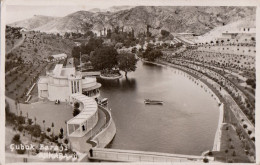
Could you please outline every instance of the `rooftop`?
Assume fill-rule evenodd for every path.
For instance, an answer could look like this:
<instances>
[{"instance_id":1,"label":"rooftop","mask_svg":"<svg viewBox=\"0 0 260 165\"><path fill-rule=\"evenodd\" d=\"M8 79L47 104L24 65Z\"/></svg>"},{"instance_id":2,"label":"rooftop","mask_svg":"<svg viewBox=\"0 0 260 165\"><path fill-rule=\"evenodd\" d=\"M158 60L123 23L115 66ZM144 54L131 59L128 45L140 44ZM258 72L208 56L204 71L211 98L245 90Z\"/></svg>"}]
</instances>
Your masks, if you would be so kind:
<instances>
[{"instance_id":1,"label":"rooftop","mask_svg":"<svg viewBox=\"0 0 260 165\"><path fill-rule=\"evenodd\" d=\"M55 58L61 58L62 57L67 58L67 55L63 53L61 54L51 55Z\"/></svg>"},{"instance_id":2,"label":"rooftop","mask_svg":"<svg viewBox=\"0 0 260 165\"><path fill-rule=\"evenodd\" d=\"M79 93L76 93L71 95L71 97L75 99L79 102L83 104L83 108L79 114L73 118L68 121L67 123L70 124L80 124L86 121L97 112L98 107L96 101L92 98L91 98Z\"/></svg>"}]
</instances>

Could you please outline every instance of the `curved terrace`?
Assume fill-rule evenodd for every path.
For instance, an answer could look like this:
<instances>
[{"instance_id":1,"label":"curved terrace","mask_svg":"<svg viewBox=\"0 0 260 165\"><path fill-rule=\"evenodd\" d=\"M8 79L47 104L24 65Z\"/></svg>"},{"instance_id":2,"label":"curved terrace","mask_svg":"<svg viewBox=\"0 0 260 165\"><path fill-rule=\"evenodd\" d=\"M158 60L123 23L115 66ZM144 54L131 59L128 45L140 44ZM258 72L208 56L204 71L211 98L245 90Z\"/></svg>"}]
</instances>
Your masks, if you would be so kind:
<instances>
[{"instance_id":1,"label":"curved terrace","mask_svg":"<svg viewBox=\"0 0 260 165\"><path fill-rule=\"evenodd\" d=\"M72 103L77 102L80 104L79 110L82 111L78 115L71 119L67 122L67 132L69 137L82 137L86 134L91 130L92 130L95 125L97 124L98 120L98 107L96 101L92 98L90 98L84 95L79 93L75 93L70 96L70 99Z\"/></svg>"}]
</instances>

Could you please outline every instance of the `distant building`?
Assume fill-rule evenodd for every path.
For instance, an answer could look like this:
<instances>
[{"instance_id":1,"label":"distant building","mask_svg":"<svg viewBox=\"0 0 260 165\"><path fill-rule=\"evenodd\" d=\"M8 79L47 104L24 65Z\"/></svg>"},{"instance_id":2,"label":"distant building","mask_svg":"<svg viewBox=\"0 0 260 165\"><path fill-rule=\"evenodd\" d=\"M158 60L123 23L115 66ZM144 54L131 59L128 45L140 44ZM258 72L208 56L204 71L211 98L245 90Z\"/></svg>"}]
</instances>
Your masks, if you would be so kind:
<instances>
[{"instance_id":1,"label":"distant building","mask_svg":"<svg viewBox=\"0 0 260 165\"><path fill-rule=\"evenodd\" d=\"M239 35L241 36L242 35L246 37L246 36L250 36L255 35L256 31L256 28L254 27L241 27L237 30L226 31L222 33L222 38L225 38L234 39Z\"/></svg>"},{"instance_id":2,"label":"distant building","mask_svg":"<svg viewBox=\"0 0 260 165\"><path fill-rule=\"evenodd\" d=\"M24 32L29 31L25 28L20 29L21 32Z\"/></svg>"},{"instance_id":3,"label":"distant building","mask_svg":"<svg viewBox=\"0 0 260 165\"><path fill-rule=\"evenodd\" d=\"M222 33L222 38L227 39L235 39L238 34L239 33L235 33L225 32L226 33Z\"/></svg>"},{"instance_id":4,"label":"distant building","mask_svg":"<svg viewBox=\"0 0 260 165\"><path fill-rule=\"evenodd\" d=\"M67 58L67 54L61 53L63 54L50 55L54 58L53 59L52 61L57 61L62 60Z\"/></svg>"},{"instance_id":5,"label":"distant building","mask_svg":"<svg viewBox=\"0 0 260 165\"><path fill-rule=\"evenodd\" d=\"M240 33L256 33L256 28L254 27L241 27L239 30Z\"/></svg>"},{"instance_id":6,"label":"distant building","mask_svg":"<svg viewBox=\"0 0 260 165\"><path fill-rule=\"evenodd\" d=\"M64 102L66 101L70 101L70 96L76 93L82 94L87 96L91 98L96 98L100 96L99 88L101 87L101 84L96 82L96 78L94 77L87 77L83 78L82 73L78 71L75 70L75 68L63 68L63 64L57 64L54 69L50 72L46 72L46 76L40 77L39 81L38 82L38 97L41 98L47 98L51 101L59 100Z\"/></svg>"}]
</instances>

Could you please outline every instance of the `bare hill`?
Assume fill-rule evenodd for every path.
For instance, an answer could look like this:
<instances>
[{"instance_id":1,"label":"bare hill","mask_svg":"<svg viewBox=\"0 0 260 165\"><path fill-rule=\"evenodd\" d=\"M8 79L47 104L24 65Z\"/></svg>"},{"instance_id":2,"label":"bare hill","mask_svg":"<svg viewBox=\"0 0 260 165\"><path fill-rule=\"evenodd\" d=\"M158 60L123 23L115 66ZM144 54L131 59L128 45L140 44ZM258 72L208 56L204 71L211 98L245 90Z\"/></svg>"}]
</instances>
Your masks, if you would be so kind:
<instances>
[{"instance_id":1,"label":"bare hill","mask_svg":"<svg viewBox=\"0 0 260 165\"><path fill-rule=\"evenodd\" d=\"M37 62L48 59L48 56L61 53L65 53L70 56L72 48L75 46L74 42L68 39L65 39L59 35L51 34L47 34L39 32L20 32L20 29L9 27L7 26L8 32L7 30L6 37L6 59L9 60L13 60L17 59L21 57L25 62Z\"/></svg>"},{"instance_id":2,"label":"bare hill","mask_svg":"<svg viewBox=\"0 0 260 165\"><path fill-rule=\"evenodd\" d=\"M30 30L34 29L41 26L45 25L45 24L55 20L59 18L57 17L44 16L40 15L34 15L32 18L20 21L10 24L10 26L17 27L23 27Z\"/></svg>"},{"instance_id":3,"label":"bare hill","mask_svg":"<svg viewBox=\"0 0 260 165\"><path fill-rule=\"evenodd\" d=\"M136 34L146 32L148 25L150 28L151 32L155 34L160 32L161 29L167 30L173 33L186 32L191 32L199 34L199 35L207 33L216 27L225 25L232 22L242 19L251 15L255 14L256 10L254 7L187 7L173 6L175 7L145 6L139 6L128 9L122 10L115 12L96 12L82 11L76 12L61 18L57 18L45 19L44 24L40 24L35 21L30 21L26 20L23 27L27 26L30 30L39 30L45 32L63 33L68 32L84 32L83 27L84 23L88 23L93 25L93 31L97 32L106 28L124 27L124 30L128 30L135 29ZM11 24L11 26L23 26L23 22Z\"/></svg>"},{"instance_id":4,"label":"bare hill","mask_svg":"<svg viewBox=\"0 0 260 165\"><path fill-rule=\"evenodd\" d=\"M242 27L256 27L256 23L255 21L256 15L252 15L245 18L229 23L226 25L217 27L201 36L200 35L196 41L196 42L201 43L212 41L216 40L217 38L221 38L222 33L225 32L233 32L240 31L238 30Z\"/></svg>"}]
</instances>

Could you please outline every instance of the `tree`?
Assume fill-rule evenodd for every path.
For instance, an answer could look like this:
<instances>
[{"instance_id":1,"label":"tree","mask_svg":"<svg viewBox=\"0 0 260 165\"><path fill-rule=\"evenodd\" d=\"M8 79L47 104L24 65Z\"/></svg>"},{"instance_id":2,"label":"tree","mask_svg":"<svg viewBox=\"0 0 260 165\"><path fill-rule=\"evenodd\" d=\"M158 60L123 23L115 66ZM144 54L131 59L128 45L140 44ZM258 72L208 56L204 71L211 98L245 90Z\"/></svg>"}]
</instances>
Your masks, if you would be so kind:
<instances>
[{"instance_id":1,"label":"tree","mask_svg":"<svg viewBox=\"0 0 260 165\"><path fill-rule=\"evenodd\" d=\"M20 136L21 135L18 134L14 135L14 136L12 140L12 143L20 146L19 148L15 148L16 152L19 154L24 154L26 151L25 147L22 143L20 139ZM22 145L23 147L22 149L21 147Z\"/></svg>"},{"instance_id":2,"label":"tree","mask_svg":"<svg viewBox=\"0 0 260 165\"><path fill-rule=\"evenodd\" d=\"M47 130L48 134L49 133L51 132L51 128L48 127Z\"/></svg>"},{"instance_id":3,"label":"tree","mask_svg":"<svg viewBox=\"0 0 260 165\"><path fill-rule=\"evenodd\" d=\"M77 101L76 103L75 101L74 106L73 116L77 116L80 112L79 108L80 106L80 105Z\"/></svg>"},{"instance_id":4,"label":"tree","mask_svg":"<svg viewBox=\"0 0 260 165\"><path fill-rule=\"evenodd\" d=\"M17 144L21 142L20 139L20 135L19 134L15 134L12 140L12 143Z\"/></svg>"},{"instance_id":5,"label":"tree","mask_svg":"<svg viewBox=\"0 0 260 165\"><path fill-rule=\"evenodd\" d=\"M111 38L112 31L110 30L112 29L107 29L107 36L105 37L110 38Z\"/></svg>"},{"instance_id":6,"label":"tree","mask_svg":"<svg viewBox=\"0 0 260 165\"><path fill-rule=\"evenodd\" d=\"M45 120L43 120L44 130L45 133Z\"/></svg>"},{"instance_id":7,"label":"tree","mask_svg":"<svg viewBox=\"0 0 260 165\"><path fill-rule=\"evenodd\" d=\"M74 109L73 114L74 117L78 115L80 112L80 110L78 109Z\"/></svg>"},{"instance_id":8,"label":"tree","mask_svg":"<svg viewBox=\"0 0 260 165\"><path fill-rule=\"evenodd\" d=\"M39 125L34 125L33 128L32 135L36 138L40 137L41 133L41 129Z\"/></svg>"},{"instance_id":9,"label":"tree","mask_svg":"<svg viewBox=\"0 0 260 165\"><path fill-rule=\"evenodd\" d=\"M81 50L79 46L75 47L73 47L72 52L72 56L75 58L80 58L80 54Z\"/></svg>"},{"instance_id":10,"label":"tree","mask_svg":"<svg viewBox=\"0 0 260 165\"><path fill-rule=\"evenodd\" d=\"M105 46L99 49L96 49L93 55L91 55L90 60L94 68L98 70L111 69L116 66L117 62L117 57L118 53L117 52L114 48L115 47L109 46Z\"/></svg>"},{"instance_id":11,"label":"tree","mask_svg":"<svg viewBox=\"0 0 260 165\"><path fill-rule=\"evenodd\" d=\"M64 133L63 128L60 129L60 134L62 134L63 136L63 131Z\"/></svg>"},{"instance_id":12,"label":"tree","mask_svg":"<svg viewBox=\"0 0 260 165\"><path fill-rule=\"evenodd\" d=\"M209 161L208 158L203 158L203 162L206 163L210 162Z\"/></svg>"},{"instance_id":13,"label":"tree","mask_svg":"<svg viewBox=\"0 0 260 165\"><path fill-rule=\"evenodd\" d=\"M244 129L247 129L247 125L245 123L243 126Z\"/></svg>"},{"instance_id":14,"label":"tree","mask_svg":"<svg viewBox=\"0 0 260 165\"><path fill-rule=\"evenodd\" d=\"M28 124L31 125L32 125L32 119L28 118Z\"/></svg>"},{"instance_id":15,"label":"tree","mask_svg":"<svg viewBox=\"0 0 260 165\"><path fill-rule=\"evenodd\" d=\"M254 79L247 79L246 81L247 85L249 85L253 88L255 89L256 87L256 80Z\"/></svg>"},{"instance_id":16,"label":"tree","mask_svg":"<svg viewBox=\"0 0 260 165\"><path fill-rule=\"evenodd\" d=\"M51 124L52 130L52 135L54 135L54 123L52 121L52 126Z\"/></svg>"},{"instance_id":17,"label":"tree","mask_svg":"<svg viewBox=\"0 0 260 165\"><path fill-rule=\"evenodd\" d=\"M127 77L127 73L133 71L135 71L136 67L136 64L138 60L135 58L135 54L129 53L123 52L125 53L120 53L117 58L118 65L119 69L125 72L125 77Z\"/></svg>"},{"instance_id":18,"label":"tree","mask_svg":"<svg viewBox=\"0 0 260 165\"><path fill-rule=\"evenodd\" d=\"M74 103L74 108L79 108L80 106L81 105L77 102Z\"/></svg>"},{"instance_id":19,"label":"tree","mask_svg":"<svg viewBox=\"0 0 260 165\"><path fill-rule=\"evenodd\" d=\"M165 30L161 30L161 34L164 38L169 36L170 32Z\"/></svg>"},{"instance_id":20,"label":"tree","mask_svg":"<svg viewBox=\"0 0 260 165\"><path fill-rule=\"evenodd\" d=\"M68 142L68 139L64 139L64 143L67 144L68 144L69 140Z\"/></svg>"},{"instance_id":21,"label":"tree","mask_svg":"<svg viewBox=\"0 0 260 165\"><path fill-rule=\"evenodd\" d=\"M144 56L142 57L147 58L148 61L153 61L157 58L161 57L163 55L161 51L159 50L153 50L148 53L144 53Z\"/></svg>"}]
</instances>

